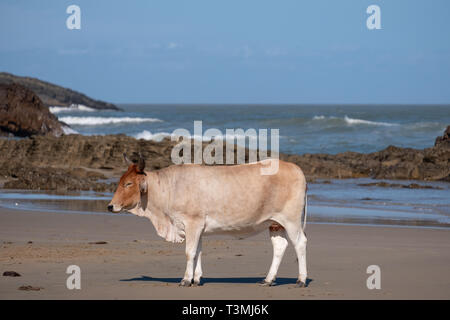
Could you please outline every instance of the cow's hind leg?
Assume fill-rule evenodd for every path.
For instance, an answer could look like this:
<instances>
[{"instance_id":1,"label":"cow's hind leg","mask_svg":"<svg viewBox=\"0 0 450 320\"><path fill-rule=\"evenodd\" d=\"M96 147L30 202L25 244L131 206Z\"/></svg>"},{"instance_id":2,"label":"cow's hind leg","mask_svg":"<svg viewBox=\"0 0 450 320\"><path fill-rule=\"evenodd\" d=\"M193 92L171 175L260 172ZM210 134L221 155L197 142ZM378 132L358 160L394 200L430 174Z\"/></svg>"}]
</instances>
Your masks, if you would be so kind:
<instances>
[{"instance_id":1,"label":"cow's hind leg","mask_svg":"<svg viewBox=\"0 0 450 320\"><path fill-rule=\"evenodd\" d=\"M307 274L306 259L306 246L307 240L306 236L301 227L294 223L288 223L284 225L286 229L288 235L290 239L294 246L297 255L299 267L299 276L297 282L297 287L305 287L306 285Z\"/></svg>"},{"instance_id":2,"label":"cow's hind leg","mask_svg":"<svg viewBox=\"0 0 450 320\"><path fill-rule=\"evenodd\" d=\"M193 281L194 271L197 261L199 254L199 244L202 232L203 232L203 226L198 224L190 224L185 226L186 242L186 254L187 264L185 274L183 278L180 283L180 286L190 286Z\"/></svg>"},{"instance_id":3,"label":"cow's hind leg","mask_svg":"<svg viewBox=\"0 0 450 320\"><path fill-rule=\"evenodd\" d=\"M269 286L273 285L278 271L278 269L288 244L286 237L286 232L284 228L280 225L274 222L269 228L271 239L273 246L273 258L271 266L267 276L261 283L262 285Z\"/></svg>"}]
</instances>

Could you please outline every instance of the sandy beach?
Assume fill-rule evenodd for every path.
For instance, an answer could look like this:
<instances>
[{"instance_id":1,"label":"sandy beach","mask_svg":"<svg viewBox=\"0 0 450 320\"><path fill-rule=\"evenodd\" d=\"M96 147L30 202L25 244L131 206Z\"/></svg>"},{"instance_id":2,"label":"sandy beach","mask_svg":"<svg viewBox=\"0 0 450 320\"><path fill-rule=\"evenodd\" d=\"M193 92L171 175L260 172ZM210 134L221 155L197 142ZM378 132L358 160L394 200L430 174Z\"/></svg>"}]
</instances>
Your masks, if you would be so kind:
<instances>
[{"instance_id":1,"label":"sandy beach","mask_svg":"<svg viewBox=\"0 0 450 320\"><path fill-rule=\"evenodd\" d=\"M0 111L0 302L6 299L8 311L31 311L30 316L53 313L33 307L12 306L16 300L42 304L43 300L86 300L104 315L96 300L153 300L159 309L166 300L196 300L197 305L203 300L255 300L254 305L272 300L290 300L274 304L301 306L301 300L338 300L339 307L300 307L292 313L304 316L303 310L336 312L346 300L389 300L403 311L434 311L434 307L417 308L417 300L450 301L450 51L448 14L450 1L419 1L407 6L401 1L292 1L288 3L251 1L194 3L140 0L123 6L121 2L79 1L75 4L58 1L0 1ZM175 318L198 314L178 311L170 301L164 311L176 311ZM251 237L225 236L222 231L242 235L263 228L267 230ZM342 309L347 315L373 312L372 306L360 313L351 306ZM149 301L144 301L146 314L154 314ZM267 316L275 318L279 310L291 312L282 306ZM79 308L64 307L61 315ZM412 307L391 300L408 300ZM195 265L200 255L203 272ZM246 306L238 316L250 315ZM134 308L120 308L129 316Z\"/></svg>"},{"instance_id":2,"label":"sandy beach","mask_svg":"<svg viewBox=\"0 0 450 320\"><path fill-rule=\"evenodd\" d=\"M255 283L264 278L269 268L272 256L272 248L267 231L245 240L213 235L204 239L203 267L204 277L203 286L186 288L177 286L185 270L184 246L165 242L157 236L149 220L127 214L117 215L54 213L12 210L0 208L0 272L13 271L20 273L20 277L0 276L0 299L450 299L450 231L443 229L430 229L344 225L311 224L307 225L309 286L305 288L295 288L297 269L294 250L289 246L280 268L276 287L261 287ZM73 263L81 268L81 290L67 290L66 285L66 268ZM381 267L381 290L368 290L366 284L368 266L376 264ZM19 286L41 287L40 291L22 291Z\"/></svg>"}]
</instances>

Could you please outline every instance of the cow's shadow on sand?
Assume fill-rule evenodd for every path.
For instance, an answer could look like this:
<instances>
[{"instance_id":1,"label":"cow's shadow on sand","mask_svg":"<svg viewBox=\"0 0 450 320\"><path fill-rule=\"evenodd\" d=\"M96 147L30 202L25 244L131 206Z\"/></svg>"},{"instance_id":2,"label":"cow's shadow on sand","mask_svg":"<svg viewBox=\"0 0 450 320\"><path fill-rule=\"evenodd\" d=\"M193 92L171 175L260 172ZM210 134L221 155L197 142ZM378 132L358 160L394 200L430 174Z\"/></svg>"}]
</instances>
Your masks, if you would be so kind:
<instances>
[{"instance_id":1,"label":"cow's shadow on sand","mask_svg":"<svg viewBox=\"0 0 450 320\"><path fill-rule=\"evenodd\" d=\"M262 281L264 278L256 277L240 277L218 278L210 278L202 278L201 285L209 283L225 283L252 284L256 284ZM121 279L120 281L128 282L133 281L163 282L164 283L179 283L183 278L158 278L146 276L137 277L128 279ZM296 284L297 278L289 278L277 277L274 285L279 285ZM308 278L306 281L306 288L314 280Z\"/></svg>"}]
</instances>

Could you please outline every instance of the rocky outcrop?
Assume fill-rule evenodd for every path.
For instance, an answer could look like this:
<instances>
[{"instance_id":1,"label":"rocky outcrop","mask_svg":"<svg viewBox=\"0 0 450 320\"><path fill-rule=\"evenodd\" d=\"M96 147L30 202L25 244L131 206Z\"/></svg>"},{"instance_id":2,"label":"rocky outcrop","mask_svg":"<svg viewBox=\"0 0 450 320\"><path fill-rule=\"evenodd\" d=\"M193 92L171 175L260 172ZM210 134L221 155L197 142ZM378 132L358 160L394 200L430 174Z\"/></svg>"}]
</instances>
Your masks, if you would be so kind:
<instances>
[{"instance_id":1,"label":"rocky outcrop","mask_svg":"<svg viewBox=\"0 0 450 320\"><path fill-rule=\"evenodd\" d=\"M123 135L93 136L69 135L59 137L39 136L23 139L0 139L0 177L7 180L4 187L9 188L22 188L60 190L86 190L109 191L114 190L117 179L126 170L122 155L125 151L129 155L139 151L145 159L149 170L164 168L172 164L171 151L176 143L166 139L160 142L140 140ZM438 180L450 182L450 147L444 143L439 143L434 147L422 150L395 147L391 146L381 151L367 154L348 152L333 155L321 154L290 155L281 153L280 158L297 164L302 168L308 180L319 178L352 178L369 177L377 179Z\"/></svg>"},{"instance_id":2,"label":"rocky outcrop","mask_svg":"<svg viewBox=\"0 0 450 320\"><path fill-rule=\"evenodd\" d=\"M447 126L447 127L443 135L436 138L435 143L435 147L450 148L450 126Z\"/></svg>"},{"instance_id":3,"label":"rocky outcrop","mask_svg":"<svg viewBox=\"0 0 450 320\"><path fill-rule=\"evenodd\" d=\"M434 186L426 185L420 185L416 183L406 184L394 183L390 183L383 181L379 181L381 182L374 182L368 183L358 184L358 186L368 187L377 186L375 187L392 188L415 189L434 189L441 190L444 188Z\"/></svg>"},{"instance_id":4,"label":"rocky outcrop","mask_svg":"<svg viewBox=\"0 0 450 320\"><path fill-rule=\"evenodd\" d=\"M113 192L118 184L114 183L106 183L97 180L107 178L101 173L80 168L69 169L63 168L29 167L24 167L16 166L14 167L8 167L11 176L13 179L6 181L3 187L7 189L34 190L49 190L66 191L91 190L99 192L110 191L108 192Z\"/></svg>"},{"instance_id":5,"label":"rocky outcrop","mask_svg":"<svg viewBox=\"0 0 450 320\"><path fill-rule=\"evenodd\" d=\"M34 78L17 76L7 73L2 72L0 75L0 84L10 84L14 83L19 84L35 92L46 106L59 106L68 107L72 105L83 105L95 109L104 109L121 110L113 104L98 100L95 100L83 94L70 89L66 88Z\"/></svg>"},{"instance_id":6,"label":"rocky outcrop","mask_svg":"<svg viewBox=\"0 0 450 320\"><path fill-rule=\"evenodd\" d=\"M354 178L369 177L377 179L437 180L450 181L450 148L443 145L432 147L422 150L390 146L383 150L377 152L366 154L351 152L347 152L334 155L322 154L288 155L281 156L281 158L298 164L306 174L312 177L323 178Z\"/></svg>"},{"instance_id":7,"label":"rocky outcrop","mask_svg":"<svg viewBox=\"0 0 450 320\"><path fill-rule=\"evenodd\" d=\"M34 136L29 138L17 140L7 139L0 139L0 170L0 174L4 173L7 168L26 167L30 168L37 167L76 168L80 167L121 172L125 167L123 156L124 151L129 155L140 150L147 161L147 167L153 169L163 168L171 164L170 154L174 143L169 140L164 140L160 142L140 140L124 135L86 136L74 134L57 138L53 137Z\"/></svg>"},{"instance_id":8,"label":"rocky outcrop","mask_svg":"<svg viewBox=\"0 0 450 320\"><path fill-rule=\"evenodd\" d=\"M50 113L49 109L42 102L36 94L27 88L17 84L4 85L0 84L0 133L4 134L11 134L22 137L33 135L49 135L59 136L63 134L63 124L58 121L57 117Z\"/></svg>"}]
</instances>

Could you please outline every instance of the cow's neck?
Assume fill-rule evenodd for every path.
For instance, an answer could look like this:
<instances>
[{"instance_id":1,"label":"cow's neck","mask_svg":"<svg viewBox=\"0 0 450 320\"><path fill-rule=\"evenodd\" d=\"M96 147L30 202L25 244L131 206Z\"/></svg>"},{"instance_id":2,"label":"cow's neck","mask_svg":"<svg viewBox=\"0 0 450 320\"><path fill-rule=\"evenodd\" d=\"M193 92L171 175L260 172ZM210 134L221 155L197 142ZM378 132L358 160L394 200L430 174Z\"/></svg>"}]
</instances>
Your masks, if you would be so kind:
<instances>
[{"instance_id":1,"label":"cow's neck","mask_svg":"<svg viewBox=\"0 0 450 320\"><path fill-rule=\"evenodd\" d=\"M149 172L146 177L148 186L147 187L148 192L142 196L141 201L136 207L130 210L130 212L136 215L149 218L156 230L158 235L165 239L167 241L180 243L184 241L185 237L184 230L184 225L179 221L174 221L168 214L163 206L166 204L167 199L167 195L164 197L163 183L161 183L160 178L157 173Z\"/></svg>"}]
</instances>

